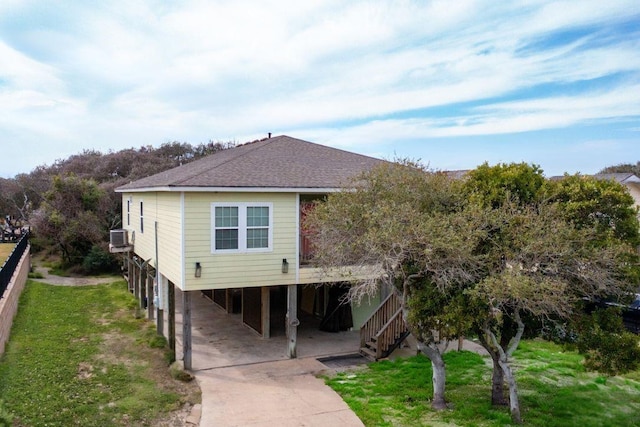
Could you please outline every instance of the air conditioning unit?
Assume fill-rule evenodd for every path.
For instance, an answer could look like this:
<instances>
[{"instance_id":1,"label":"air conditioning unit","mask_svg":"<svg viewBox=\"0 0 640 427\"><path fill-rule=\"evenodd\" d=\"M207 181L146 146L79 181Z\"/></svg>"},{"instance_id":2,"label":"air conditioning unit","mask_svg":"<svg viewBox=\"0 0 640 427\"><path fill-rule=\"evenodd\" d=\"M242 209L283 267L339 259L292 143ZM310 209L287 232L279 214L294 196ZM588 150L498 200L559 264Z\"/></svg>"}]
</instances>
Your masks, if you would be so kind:
<instances>
[{"instance_id":1,"label":"air conditioning unit","mask_svg":"<svg viewBox=\"0 0 640 427\"><path fill-rule=\"evenodd\" d=\"M116 248L120 248L128 246L128 234L126 229L115 229L110 231L110 242L111 246Z\"/></svg>"}]
</instances>

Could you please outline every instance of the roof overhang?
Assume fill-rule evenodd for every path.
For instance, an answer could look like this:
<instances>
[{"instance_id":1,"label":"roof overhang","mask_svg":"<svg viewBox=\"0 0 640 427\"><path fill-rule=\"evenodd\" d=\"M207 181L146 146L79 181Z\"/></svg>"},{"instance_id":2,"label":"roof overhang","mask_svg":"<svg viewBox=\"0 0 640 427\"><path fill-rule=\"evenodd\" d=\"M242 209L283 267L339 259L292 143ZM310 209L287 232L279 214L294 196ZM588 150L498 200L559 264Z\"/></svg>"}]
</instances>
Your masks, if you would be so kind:
<instances>
[{"instance_id":1,"label":"roof overhang","mask_svg":"<svg viewBox=\"0 0 640 427\"><path fill-rule=\"evenodd\" d=\"M630 176L626 178L621 182L624 183L640 183L640 179L638 176L634 175L630 175Z\"/></svg>"},{"instance_id":2,"label":"roof overhang","mask_svg":"<svg viewBox=\"0 0 640 427\"><path fill-rule=\"evenodd\" d=\"M137 193L160 192L173 192L178 193L185 192L228 193L237 193L235 192L247 193L251 192L256 193L293 193L316 194L323 194L342 191L345 188L318 188L296 187L291 188L273 187L187 187L165 186L159 187L144 187L132 189L116 189L115 193Z\"/></svg>"}]
</instances>

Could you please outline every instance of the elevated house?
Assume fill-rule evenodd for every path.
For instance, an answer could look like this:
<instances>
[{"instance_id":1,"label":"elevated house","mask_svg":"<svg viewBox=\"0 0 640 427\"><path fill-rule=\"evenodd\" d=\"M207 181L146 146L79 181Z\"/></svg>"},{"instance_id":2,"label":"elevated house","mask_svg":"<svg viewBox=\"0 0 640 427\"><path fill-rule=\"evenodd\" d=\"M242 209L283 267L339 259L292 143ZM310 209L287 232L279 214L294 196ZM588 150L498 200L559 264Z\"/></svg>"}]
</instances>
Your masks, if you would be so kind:
<instances>
[{"instance_id":1,"label":"elevated house","mask_svg":"<svg viewBox=\"0 0 640 427\"><path fill-rule=\"evenodd\" d=\"M173 312L175 286L182 291L183 337L185 366L190 367L190 297L202 293L229 312L241 312L242 322L267 339L273 327L286 330L290 357L296 357L296 328L306 315L328 319L333 314L336 294L329 285L338 279L324 276L308 262L312 257L311 248L300 223L310 204L330 193L343 190L352 177L383 162L377 159L285 136L277 136L227 149L190 163L119 187L123 202L123 229L112 231L112 252L128 253L130 286L142 300L148 301L150 316L155 306L160 325L164 311ZM378 305L351 306L351 318L336 326L360 328ZM135 273L136 269L150 272L148 282ZM169 319L169 338L171 343L171 319Z\"/></svg>"}]
</instances>

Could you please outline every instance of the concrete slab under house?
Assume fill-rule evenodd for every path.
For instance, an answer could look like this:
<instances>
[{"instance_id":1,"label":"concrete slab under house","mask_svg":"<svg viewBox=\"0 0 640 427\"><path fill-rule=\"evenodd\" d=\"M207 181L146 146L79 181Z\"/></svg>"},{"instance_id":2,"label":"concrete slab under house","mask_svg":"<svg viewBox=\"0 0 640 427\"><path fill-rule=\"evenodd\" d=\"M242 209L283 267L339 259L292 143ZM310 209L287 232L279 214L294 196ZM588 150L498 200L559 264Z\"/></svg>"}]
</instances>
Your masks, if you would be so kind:
<instances>
[{"instance_id":1,"label":"concrete slab under house","mask_svg":"<svg viewBox=\"0 0 640 427\"><path fill-rule=\"evenodd\" d=\"M268 348L274 358L349 352L366 351L376 360L385 354L380 342L391 348L401 336L380 337L380 329L391 322L402 323L397 300L378 296L360 305L338 303L351 284L340 277L328 277L312 266L313 250L302 226L304 216L317 200L348 186L351 178L385 161L285 136L276 136L226 149L179 167L132 182L115 190L122 195L123 229L112 230L111 251L123 253L130 288L158 327L158 332L166 336L172 349L176 350L176 323L181 327L179 352L187 369L193 369L194 324L197 320L198 369L223 363L205 359L210 352L200 345L204 342L223 348L215 351L236 359L244 357L236 344L243 341L254 348L248 352L265 355ZM247 338L245 332L261 339L257 342ZM395 336L405 328L392 327ZM228 320L243 328L233 328Z\"/></svg>"}]
</instances>

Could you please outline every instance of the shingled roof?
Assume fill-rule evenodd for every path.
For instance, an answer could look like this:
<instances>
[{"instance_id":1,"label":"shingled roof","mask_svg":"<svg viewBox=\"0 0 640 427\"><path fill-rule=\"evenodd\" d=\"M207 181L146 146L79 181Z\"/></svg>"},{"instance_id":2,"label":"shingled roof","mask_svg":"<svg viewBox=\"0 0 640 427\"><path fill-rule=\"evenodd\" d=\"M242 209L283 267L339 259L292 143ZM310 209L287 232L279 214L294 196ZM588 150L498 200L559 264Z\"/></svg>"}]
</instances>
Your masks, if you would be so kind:
<instances>
[{"instance_id":1,"label":"shingled roof","mask_svg":"<svg viewBox=\"0 0 640 427\"><path fill-rule=\"evenodd\" d=\"M220 151L198 160L127 184L116 189L119 192L140 190L159 191L169 191L173 188L191 188L195 190L207 188L271 188L275 189L298 188L340 188L347 184L350 178L383 162L382 160L317 144L283 135L265 139Z\"/></svg>"},{"instance_id":2,"label":"shingled roof","mask_svg":"<svg viewBox=\"0 0 640 427\"><path fill-rule=\"evenodd\" d=\"M605 180L610 180L612 179L618 182L623 184L630 183L640 183L640 179L636 175L632 173L600 173L593 176L597 178Z\"/></svg>"}]
</instances>

